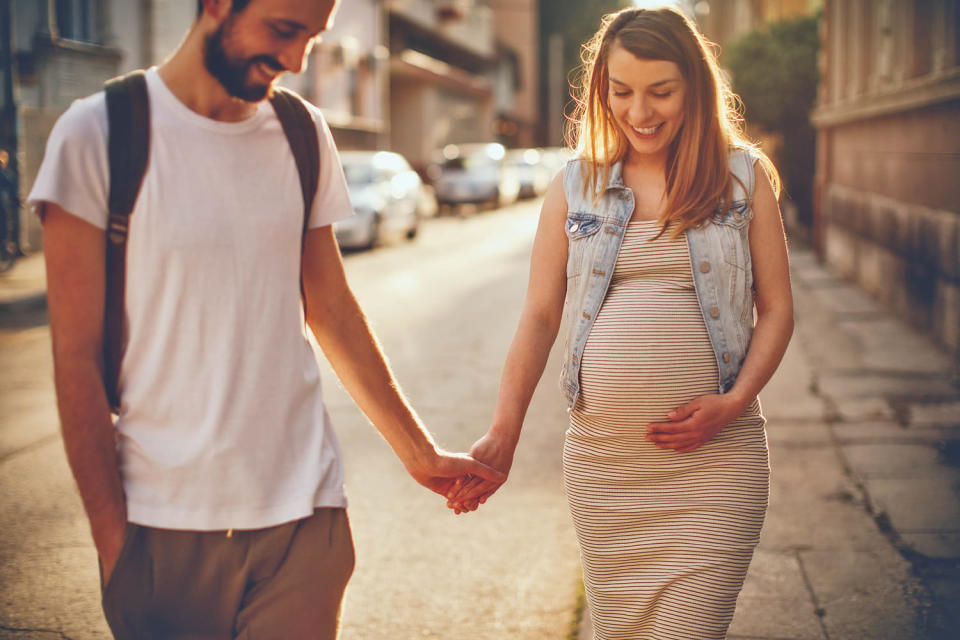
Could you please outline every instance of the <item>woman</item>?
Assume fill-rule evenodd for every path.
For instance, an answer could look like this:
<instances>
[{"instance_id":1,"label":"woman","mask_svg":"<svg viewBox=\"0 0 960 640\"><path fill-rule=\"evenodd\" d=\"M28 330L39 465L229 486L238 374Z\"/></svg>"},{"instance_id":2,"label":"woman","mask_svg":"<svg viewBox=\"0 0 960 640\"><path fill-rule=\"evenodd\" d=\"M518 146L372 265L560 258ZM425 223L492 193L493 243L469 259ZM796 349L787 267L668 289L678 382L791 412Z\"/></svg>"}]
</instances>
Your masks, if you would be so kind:
<instances>
[{"instance_id":1,"label":"woman","mask_svg":"<svg viewBox=\"0 0 960 640\"><path fill-rule=\"evenodd\" d=\"M546 196L534 245L528 292L519 326L507 358L493 424L471 452L477 459L508 472L528 405L564 316L566 331L562 384L571 415L563 452L564 482L581 550L586 592L598 639L724 638L759 535L767 504L769 472L765 431L757 395L779 365L793 329L793 311L784 234L777 203L778 179L771 162L744 139L732 95L718 69L714 53L688 20L675 11L633 9L608 15L587 48L578 117L578 155L553 182ZM458 512L474 509L499 487L475 479L453 493L449 505Z\"/></svg>"}]
</instances>

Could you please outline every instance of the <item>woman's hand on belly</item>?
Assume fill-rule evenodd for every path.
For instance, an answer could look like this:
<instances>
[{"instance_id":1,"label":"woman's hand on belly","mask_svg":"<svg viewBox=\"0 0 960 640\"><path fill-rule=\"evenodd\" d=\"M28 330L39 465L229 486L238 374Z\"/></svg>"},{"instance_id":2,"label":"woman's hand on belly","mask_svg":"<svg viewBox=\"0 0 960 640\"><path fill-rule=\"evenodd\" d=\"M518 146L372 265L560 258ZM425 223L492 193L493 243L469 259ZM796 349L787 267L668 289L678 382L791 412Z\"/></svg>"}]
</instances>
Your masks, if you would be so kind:
<instances>
[{"instance_id":1,"label":"woman's hand on belly","mask_svg":"<svg viewBox=\"0 0 960 640\"><path fill-rule=\"evenodd\" d=\"M671 449L681 453L693 451L709 441L727 425L740 416L750 405L729 394L711 394L698 397L688 403L669 412L667 422L648 423L646 439L654 443L658 448Z\"/></svg>"}]
</instances>

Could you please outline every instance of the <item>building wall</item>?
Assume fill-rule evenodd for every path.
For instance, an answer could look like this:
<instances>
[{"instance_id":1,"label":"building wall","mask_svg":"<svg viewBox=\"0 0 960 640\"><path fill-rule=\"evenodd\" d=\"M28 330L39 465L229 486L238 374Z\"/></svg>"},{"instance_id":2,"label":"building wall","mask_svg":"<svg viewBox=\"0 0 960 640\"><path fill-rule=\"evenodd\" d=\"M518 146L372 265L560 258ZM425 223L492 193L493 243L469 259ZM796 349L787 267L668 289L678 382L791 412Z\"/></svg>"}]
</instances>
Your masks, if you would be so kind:
<instances>
[{"instance_id":1,"label":"building wall","mask_svg":"<svg viewBox=\"0 0 960 640\"><path fill-rule=\"evenodd\" d=\"M537 0L513 0L508 3L495 3L494 8L494 21L497 40L512 50L518 56L519 76L516 88L506 87L497 93L510 97L510 108L503 113L518 127L515 136L518 146L535 146L542 120L539 107L539 21Z\"/></svg>"},{"instance_id":2,"label":"building wall","mask_svg":"<svg viewBox=\"0 0 960 640\"><path fill-rule=\"evenodd\" d=\"M46 140L55 121L73 100L97 92L105 80L119 73L123 52L114 46L112 34L120 31L112 21L115 15L126 17L124 0L89 0L88 5L91 28L87 42L58 37L56 23L47 12L47 4L31 0L14 0L14 48L17 61L14 86L17 111L18 162L21 196L25 195L34 180L43 156ZM25 251L39 250L42 245L42 230L35 217L24 210L21 214L21 245Z\"/></svg>"},{"instance_id":3,"label":"building wall","mask_svg":"<svg viewBox=\"0 0 960 640\"><path fill-rule=\"evenodd\" d=\"M351 0L340 4L332 26L313 49L306 69L302 74L285 76L283 84L295 90L322 109L340 149L386 147L389 133L388 58L385 9L380 0Z\"/></svg>"},{"instance_id":4,"label":"building wall","mask_svg":"<svg viewBox=\"0 0 960 640\"><path fill-rule=\"evenodd\" d=\"M817 190L814 234L818 251L828 263L855 280L879 300L930 333L960 357L960 181L960 54L956 41L960 16L960 0L912 2L905 0L828 0L824 6L821 99L813 118L818 130Z\"/></svg>"},{"instance_id":5,"label":"building wall","mask_svg":"<svg viewBox=\"0 0 960 640\"><path fill-rule=\"evenodd\" d=\"M494 14L487 0L388 0L387 7L390 18L390 93L391 149L404 155L417 170L424 171L444 146L451 143L486 142L495 140L494 117L496 63L494 41Z\"/></svg>"}]
</instances>

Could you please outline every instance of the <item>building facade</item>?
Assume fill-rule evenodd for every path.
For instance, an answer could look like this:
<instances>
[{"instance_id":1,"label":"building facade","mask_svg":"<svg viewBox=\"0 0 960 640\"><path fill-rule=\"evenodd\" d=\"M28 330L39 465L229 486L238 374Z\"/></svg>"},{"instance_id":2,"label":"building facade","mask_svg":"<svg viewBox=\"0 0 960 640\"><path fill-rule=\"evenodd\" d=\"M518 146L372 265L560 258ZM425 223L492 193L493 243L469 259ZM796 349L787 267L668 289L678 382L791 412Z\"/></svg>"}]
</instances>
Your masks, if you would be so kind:
<instances>
[{"instance_id":1,"label":"building facade","mask_svg":"<svg viewBox=\"0 0 960 640\"><path fill-rule=\"evenodd\" d=\"M4 113L0 134L0 149L14 151L21 195L29 189L40 166L47 137L54 123L73 100L97 92L107 79L128 71L157 64L173 52L196 17L196 0L0 0L10 17L8 40L12 55L0 68L4 83L10 83L12 92L0 92L0 112ZM332 29L327 32L312 52L308 71L283 81L323 109L339 146L346 148L384 148L388 146L389 120L386 16L383 0L351 0L341 3ZM41 248L41 229L37 219L20 211L20 243L27 252Z\"/></svg>"},{"instance_id":2,"label":"building facade","mask_svg":"<svg viewBox=\"0 0 960 640\"><path fill-rule=\"evenodd\" d=\"M960 120L960 0L826 0L823 15L821 81L818 106L812 118L818 132L814 238L817 251L831 266L856 280L867 292L934 336L960 359Z\"/></svg>"},{"instance_id":3,"label":"building facade","mask_svg":"<svg viewBox=\"0 0 960 640\"><path fill-rule=\"evenodd\" d=\"M41 162L46 139L55 121L74 99L99 91L105 80L129 70L151 64L158 52L171 52L194 16L195 4L184 0L157 0L138 2L118 0L4 0L10 21L7 34L12 56L4 64L4 81L12 87L3 97L4 124L0 131L0 147L14 152L21 194L31 185ZM37 219L21 212L21 244L26 251L40 249L41 229Z\"/></svg>"},{"instance_id":4,"label":"building facade","mask_svg":"<svg viewBox=\"0 0 960 640\"><path fill-rule=\"evenodd\" d=\"M499 2L494 5L494 18L500 73L498 79L496 113L497 118L496 131L500 141L509 147L531 147L543 143L543 131L545 119L539 105L540 64L539 59L539 4L537 0L513 0L509 2Z\"/></svg>"},{"instance_id":5,"label":"building facade","mask_svg":"<svg viewBox=\"0 0 960 640\"><path fill-rule=\"evenodd\" d=\"M680 4L695 16L699 28L708 39L722 46L767 23L808 15L821 8L823 0L686 0Z\"/></svg>"},{"instance_id":6,"label":"building facade","mask_svg":"<svg viewBox=\"0 0 960 640\"><path fill-rule=\"evenodd\" d=\"M390 100L391 148L406 157L417 170L422 170L434 160L438 151L448 144L490 141L494 137L495 108L494 96L495 48L493 12L488 2L477 0L387 0L390 38Z\"/></svg>"},{"instance_id":7,"label":"building facade","mask_svg":"<svg viewBox=\"0 0 960 640\"><path fill-rule=\"evenodd\" d=\"M365 149L388 148L390 132L389 103L389 57L386 12L383 0L345 0L340 2L332 27L325 33L312 49L306 70L302 74L285 76L281 83L295 90L322 110L340 149Z\"/></svg>"},{"instance_id":8,"label":"building facade","mask_svg":"<svg viewBox=\"0 0 960 640\"><path fill-rule=\"evenodd\" d=\"M446 144L499 141L511 146L531 146L536 143L538 122L537 0L518 0L491 5L490 0L346 0L340 3L333 25L312 50L306 72L282 81L322 109L340 149L391 149L405 155L416 168L424 170ZM0 149L15 151L21 194L30 188L42 159L45 143L53 124L73 100L97 92L106 80L124 72L157 64L174 50L196 16L196 0L0 0L0 10L9 7L11 56L0 68L0 76L13 87L8 98L0 91L0 109L4 115L0 133ZM21 243L27 251L41 248L41 228L33 216L21 214Z\"/></svg>"}]
</instances>

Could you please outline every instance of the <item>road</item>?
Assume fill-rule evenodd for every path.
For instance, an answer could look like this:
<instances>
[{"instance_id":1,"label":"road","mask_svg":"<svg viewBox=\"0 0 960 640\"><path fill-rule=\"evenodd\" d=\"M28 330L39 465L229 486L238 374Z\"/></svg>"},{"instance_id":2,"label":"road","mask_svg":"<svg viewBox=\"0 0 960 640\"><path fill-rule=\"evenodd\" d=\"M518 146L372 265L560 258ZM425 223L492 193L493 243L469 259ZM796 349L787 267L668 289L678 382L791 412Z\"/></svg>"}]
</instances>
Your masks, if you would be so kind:
<instances>
[{"instance_id":1,"label":"road","mask_svg":"<svg viewBox=\"0 0 960 640\"><path fill-rule=\"evenodd\" d=\"M509 484L478 513L454 516L438 497L412 481L324 364L324 392L345 456L347 489L358 560L345 600L342 635L346 639L564 638L576 607L579 568L575 541L560 484L560 451L566 418L557 384L558 366L554 357L531 407L531 428L524 433ZM346 255L348 276L414 406L444 447L464 451L483 433L491 417L501 366L515 327L526 286L527 258L537 219L537 202L526 202L504 210L462 218L430 219L415 242ZM99 609L95 554L58 433L47 326L0 329L0 487L0 637L91 639L109 637Z\"/></svg>"}]
</instances>

